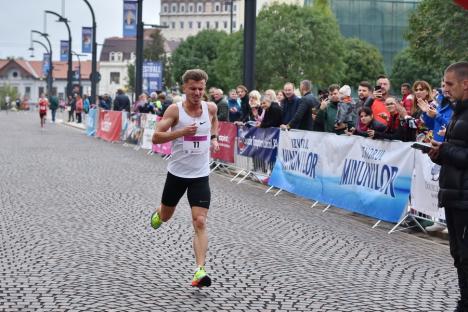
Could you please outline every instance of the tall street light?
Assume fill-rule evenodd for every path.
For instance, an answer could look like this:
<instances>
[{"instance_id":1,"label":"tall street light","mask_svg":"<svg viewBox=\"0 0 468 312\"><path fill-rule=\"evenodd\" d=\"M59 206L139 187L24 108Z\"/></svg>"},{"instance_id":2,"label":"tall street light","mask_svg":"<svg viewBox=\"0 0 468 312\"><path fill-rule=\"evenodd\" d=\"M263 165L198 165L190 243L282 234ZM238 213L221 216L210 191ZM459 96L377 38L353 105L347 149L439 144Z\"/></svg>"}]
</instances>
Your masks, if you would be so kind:
<instances>
[{"instance_id":1,"label":"tall street light","mask_svg":"<svg viewBox=\"0 0 468 312\"><path fill-rule=\"evenodd\" d=\"M142 92L142 85L143 80L142 75L143 60L144 56L143 53L144 37L143 39L144 31L144 27L145 25L142 20L142 16L143 0L138 0L137 3L138 8L137 9L137 26L136 45L136 49L135 72L135 84L134 91L135 89L136 99ZM168 26L157 25L149 24L145 24L154 28L168 28Z\"/></svg>"},{"instance_id":2,"label":"tall street light","mask_svg":"<svg viewBox=\"0 0 468 312\"><path fill-rule=\"evenodd\" d=\"M100 79L99 80L99 75L97 71L97 46L96 29L97 27L95 19L95 15L93 9L88 0L83 0L87 5L89 8L91 12L92 18L92 57L91 80L91 99L90 103L93 104L97 103L96 102L96 95L97 91L96 86Z\"/></svg>"},{"instance_id":3,"label":"tall street light","mask_svg":"<svg viewBox=\"0 0 468 312\"><path fill-rule=\"evenodd\" d=\"M47 77L48 85L48 95L50 96L52 95L53 85L53 71L52 52L52 47L47 33L45 33L35 30L31 30L31 33L35 33L40 35L45 38L48 44L49 48L49 62L50 66Z\"/></svg>"},{"instance_id":4,"label":"tall street light","mask_svg":"<svg viewBox=\"0 0 468 312\"><path fill-rule=\"evenodd\" d=\"M73 55L75 55L77 57L78 61L78 70L79 74L78 77L78 81L80 88L80 95L82 95L81 77L81 65L80 56L86 56L86 54L79 54L73 51L71 51Z\"/></svg>"},{"instance_id":5,"label":"tall street light","mask_svg":"<svg viewBox=\"0 0 468 312\"><path fill-rule=\"evenodd\" d=\"M250 90L255 89L255 51L256 29L256 0L245 1L245 8L244 15L245 13L244 26L244 83L246 87Z\"/></svg>"},{"instance_id":6,"label":"tall street light","mask_svg":"<svg viewBox=\"0 0 468 312\"><path fill-rule=\"evenodd\" d=\"M32 46L28 49L31 51L32 54L34 50L33 43L36 43L42 46L45 50L48 55L50 55L50 51L46 45L40 41L36 40L32 40L31 45ZM52 94L51 95L50 78L49 80L50 72L50 63L49 61L49 66L47 74L47 93L49 98ZM33 56L31 53L31 57Z\"/></svg>"},{"instance_id":7,"label":"tall street light","mask_svg":"<svg viewBox=\"0 0 468 312\"><path fill-rule=\"evenodd\" d=\"M64 17L57 13L52 11L46 10L45 13L49 14L53 14L59 18L58 22L63 22L66 26L68 31L69 39L68 60L67 81L67 98L69 97L68 96L72 95L72 55L71 51L72 47L72 40L71 31L68 23L68 19L64 18Z\"/></svg>"}]
</instances>

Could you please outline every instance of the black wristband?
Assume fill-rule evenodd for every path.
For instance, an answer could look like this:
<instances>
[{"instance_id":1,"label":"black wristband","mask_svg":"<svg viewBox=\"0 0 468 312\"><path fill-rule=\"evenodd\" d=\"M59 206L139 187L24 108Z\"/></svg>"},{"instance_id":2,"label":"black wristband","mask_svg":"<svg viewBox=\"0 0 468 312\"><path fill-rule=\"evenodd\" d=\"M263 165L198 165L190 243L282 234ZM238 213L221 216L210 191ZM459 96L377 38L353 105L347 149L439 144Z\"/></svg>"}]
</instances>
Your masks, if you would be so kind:
<instances>
[{"instance_id":1,"label":"black wristband","mask_svg":"<svg viewBox=\"0 0 468 312\"><path fill-rule=\"evenodd\" d=\"M211 139L210 137L211 140L216 139L218 139L218 135L211 135Z\"/></svg>"}]
</instances>

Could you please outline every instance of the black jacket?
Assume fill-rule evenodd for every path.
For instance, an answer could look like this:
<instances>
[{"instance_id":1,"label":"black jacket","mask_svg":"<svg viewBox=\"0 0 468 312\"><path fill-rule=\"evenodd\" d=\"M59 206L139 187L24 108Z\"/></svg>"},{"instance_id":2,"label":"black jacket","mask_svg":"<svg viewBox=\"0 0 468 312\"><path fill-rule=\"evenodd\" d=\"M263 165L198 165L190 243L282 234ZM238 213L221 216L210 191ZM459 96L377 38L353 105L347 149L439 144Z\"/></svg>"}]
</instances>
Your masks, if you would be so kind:
<instances>
[{"instance_id":1,"label":"black jacket","mask_svg":"<svg viewBox=\"0 0 468 312\"><path fill-rule=\"evenodd\" d=\"M128 96L124 94L119 94L115 97L114 102L114 111L120 111L124 110L128 112L130 111L130 101Z\"/></svg>"},{"instance_id":2,"label":"black jacket","mask_svg":"<svg viewBox=\"0 0 468 312\"><path fill-rule=\"evenodd\" d=\"M242 99L241 97L241 116L240 121L245 122L250 121L252 120L252 116L251 109L249 103L249 97L247 93Z\"/></svg>"},{"instance_id":3,"label":"black jacket","mask_svg":"<svg viewBox=\"0 0 468 312\"><path fill-rule=\"evenodd\" d=\"M274 102L272 102L270 106L265 112L263 119L260 125L260 128L278 127L281 125L282 119L282 110L278 103Z\"/></svg>"},{"instance_id":4,"label":"black jacket","mask_svg":"<svg viewBox=\"0 0 468 312\"><path fill-rule=\"evenodd\" d=\"M439 206L444 207L462 209L468 209L468 100L456 102L453 116L447 128L445 139L440 148L439 155L435 162L441 165L441 169L439 177Z\"/></svg>"},{"instance_id":5,"label":"black jacket","mask_svg":"<svg viewBox=\"0 0 468 312\"><path fill-rule=\"evenodd\" d=\"M316 98L311 94L313 93L308 92L301 98L297 110L292 119L289 123L290 128L294 129L307 130L312 131L313 127L312 110L314 109L319 110L320 104Z\"/></svg>"}]
</instances>

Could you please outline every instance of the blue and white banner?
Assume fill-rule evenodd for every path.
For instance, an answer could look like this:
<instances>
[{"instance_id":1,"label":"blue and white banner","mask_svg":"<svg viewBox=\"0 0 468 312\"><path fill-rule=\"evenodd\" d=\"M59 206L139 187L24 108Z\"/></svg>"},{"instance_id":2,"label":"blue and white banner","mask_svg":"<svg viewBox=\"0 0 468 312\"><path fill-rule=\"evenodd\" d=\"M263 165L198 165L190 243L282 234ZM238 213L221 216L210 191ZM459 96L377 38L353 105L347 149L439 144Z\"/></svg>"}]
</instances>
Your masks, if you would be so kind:
<instances>
[{"instance_id":1,"label":"blue and white banner","mask_svg":"<svg viewBox=\"0 0 468 312\"><path fill-rule=\"evenodd\" d=\"M414 164L414 151L408 143L373 140L357 136L340 136L316 132L296 131L281 131L278 152L278 158L269 181L270 185L280 188L301 196L389 222L398 222L407 207L409 197Z\"/></svg>"},{"instance_id":2,"label":"blue and white banner","mask_svg":"<svg viewBox=\"0 0 468 312\"><path fill-rule=\"evenodd\" d=\"M143 89L149 93L154 92L162 90L162 86L163 68L162 64L160 62L148 61L144 61L142 71Z\"/></svg>"},{"instance_id":3,"label":"blue and white banner","mask_svg":"<svg viewBox=\"0 0 468 312\"><path fill-rule=\"evenodd\" d=\"M123 37L136 37L137 31L137 9L138 3L135 1L129 1L125 0L123 6Z\"/></svg>"},{"instance_id":4,"label":"blue and white banner","mask_svg":"<svg viewBox=\"0 0 468 312\"><path fill-rule=\"evenodd\" d=\"M431 161L427 154L424 154L420 151L415 151L415 167L411 190L411 204L413 209L427 215L441 220L445 220L445 212L443 208L439 208L438 205L439 180L440 166Z\"/></svg>"},{"instance_id":5,"label":"blue and white banner","mask_svg":"<svg viewBox=\"0 0 468 312\"><path fill-rule=\"evenodd\" d=\"M45 76L47 76L50 68L50 57L49 53L44 53L43 56L43 61L42 65L43 65L42 69L44 77Z\"/></svg>"},{"instance_id":6,"label":"blue and white banner","mask_svg":"<svg viewBox=\"0 0 468 312\"><path fill-rule=\"evenodd\" d=\"M68 60L69 48L69 42L64 40L61 40L60 43L60 61L65 62L69 61Z\"/></svg>"},{"instance_id":7,"label":"blue and white banner","mask_svg":"<svg viewBox=\"0 0 468 312\"><path fill-rule=\"evenodd\" d=\"M245 127L238 127L238 140L237 145L238 154L244 156L259 158L267 162L274 162L276 158L279 134L280 130L277 128L267 128Z\"/></svg>"},{"instance_id":8,"label":"blue and white banner","mask_svg":"<svg viewBox=\"0 0 468 312\"><path fill-rule=\"evenodd\" d=\"M93 40L92 35L92 27L82 27L82 53L92 53L92 44Z\"/></svg>"},{"instance_id":9,"label":"blue and white banner","mask_svg":"<svg viewBox=\"0 0 468 312\"><path fill-rule=\"evenodd\" d=\"M97 113L97 109L90 109L88 114L87 115L86 134L89 136L94 136L96 132L96 123Z\"/></svg>"}]
</instances>

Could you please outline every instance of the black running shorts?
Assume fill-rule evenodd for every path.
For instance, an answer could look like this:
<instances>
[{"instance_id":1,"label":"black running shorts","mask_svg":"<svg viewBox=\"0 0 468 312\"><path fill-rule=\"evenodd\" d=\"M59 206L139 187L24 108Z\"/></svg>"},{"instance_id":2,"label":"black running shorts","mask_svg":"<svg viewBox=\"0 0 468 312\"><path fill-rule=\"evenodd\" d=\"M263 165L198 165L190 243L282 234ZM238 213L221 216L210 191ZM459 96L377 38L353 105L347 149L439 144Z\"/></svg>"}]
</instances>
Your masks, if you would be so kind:
<instances>
[{"instance_id":1,"label":"black running shorts","mask_svg":"<svg viewBox=\"0 0 468 312\"><path fill-rule=\"evenodd\" d=\"M175 207L186 191L188 200L191 207L195 206L209 209L211 194L209 184L209 177L189 178L184 178L178 177L168 172L164 188L161 203L166 206Z\"/></svg>"}]
</instances>

